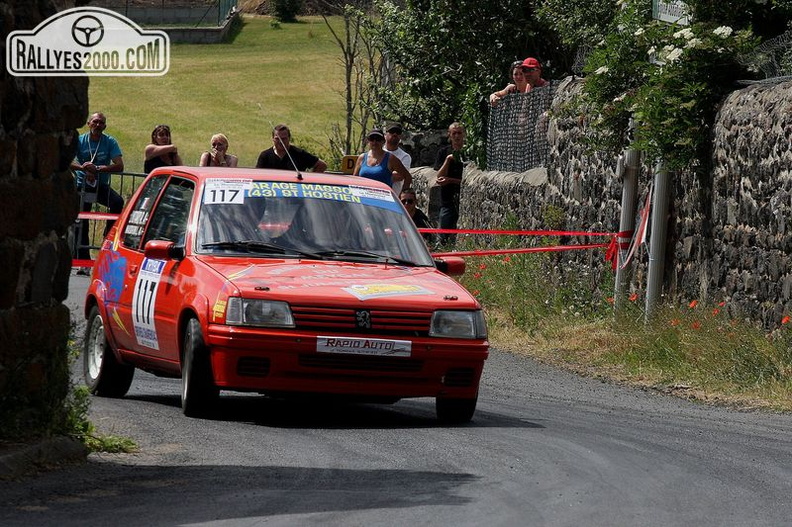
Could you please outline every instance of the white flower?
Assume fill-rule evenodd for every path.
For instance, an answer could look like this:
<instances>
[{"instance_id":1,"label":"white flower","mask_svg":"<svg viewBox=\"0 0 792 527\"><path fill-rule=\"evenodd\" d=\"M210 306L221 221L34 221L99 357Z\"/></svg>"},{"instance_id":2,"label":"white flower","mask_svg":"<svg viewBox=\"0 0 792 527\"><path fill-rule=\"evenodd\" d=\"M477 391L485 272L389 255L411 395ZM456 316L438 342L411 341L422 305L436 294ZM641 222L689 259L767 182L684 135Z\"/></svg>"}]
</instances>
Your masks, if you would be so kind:
<instances>
[{"instance_id":1,"label":"white flower","mask_svg":"<svg viewBox=\"0 0 792 527\"><path fill-rule=\"evenodd\" d=\"M733 31L732 27L726 26L721 26L712 31L714 34L720 37L725 38L731 35Z\"/></svg>"},{"instance_id":2,"label":"white flower","mask_svg":"<svg viewBox=\"0 0 792 527\"><path fill-rule=\"evenodd\" d=\"M648 51L648 55L654 55L657 51L657 50L655 46L651 46Z\"/></svg>"},{"instance_id":3,"label":"white flower","mask_svg":"<svg viewBox=\"0 0 792 527\"><path fill-rule=\"evenodd\" d=\"M634 32L634 36L638 36L642 35L645 31L643 27L640 28L639 28Z\"/></svg>"},{"instance_id":4,"label":"white flower","mask_svg":"<svg viewBox=\"0 0 792 527\"><path fill-rule=\"evenodd\" d=\"M667 45L663 47L663 50L666 54L669 53L675 49L676 49L675 46L671 45Z\"/></svg>"},{"instance_id":5,"label":"white flower","mask_svg":"<svg viewBox=\"0 0 792 527\"><path fill-rule=\"evenodd\" d=\"M676 61L682 55L683 51L681 48L674 48L673 50L669 52L666 56L666 60L670 63Z\"/></svg>"},{"instance_id":6,"label":"white flower","mask_svg":"<svg viewBox=\"0 0 792 527\"><path fill-rule=\"evenodd\" d=\"M694 35L693 31L689 28L685 28L683 29L678 31L673 34L674 38L682 38L689 39L693 37Z\"/></svg>"},{"instance_id":7,"label":"white flower","mask_svg":"<svg viewBox=\"0 0 792 527\"><path fill-rule=\"evenodd\" d=\"M618 103L624 100L627 94L626 93L626 92L613 99L614 104L615 103Z\"/></svg>"},{"instance_id":8,"label":"white flower","mask_svg":"<svg viewBox=\"0 0 792 527\"><path fill-rule=\"evenodd\" d=\"M608 72L609 70L608 66L600 66L593 74L600 75Z\"/></svg>"},{"instance_id":9,"label":"white flower","mask_svg":"<svg viewBox=\"0 0 792 527\"><path fill-rule=\"evenodd\" d=\"M693 38L686 43L685 48L694 48L702 43L702 40L698 38Z\"/></svg>"}]
</instances>

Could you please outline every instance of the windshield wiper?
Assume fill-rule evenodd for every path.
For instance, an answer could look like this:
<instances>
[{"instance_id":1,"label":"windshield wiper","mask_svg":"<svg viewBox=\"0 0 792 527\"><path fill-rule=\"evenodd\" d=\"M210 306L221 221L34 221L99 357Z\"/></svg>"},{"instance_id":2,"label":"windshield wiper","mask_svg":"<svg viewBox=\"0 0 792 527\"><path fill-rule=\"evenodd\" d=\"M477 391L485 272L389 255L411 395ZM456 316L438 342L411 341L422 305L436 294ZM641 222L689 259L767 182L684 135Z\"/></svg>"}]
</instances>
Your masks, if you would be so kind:
<instances>
[{"instance_id":1,"label":"windshield wiper","mask_svg":"<svg viewBox=\"0 0 792 527\"><path fill-rule=\"evenodd\" d=\"M416 266L417 264L413 261L370 251L358 250L328 250L324 251L318 251L317 254L323 257L347 257L382 260L388 263L395 263L406 266Z\"/></svg>"},{"instance_id":2,"label":"windshield wiper","mask_svg":"<svg viewBox=\"0 0 792 527\"><path fill-rule=\"evenodd\" d=\"M201 245L202 249L214 248L238 250L250 253L265 254L276 254L285 255L296 254L307 258L320 260L324 258L318 254L272 243L254 240L239 240L235 241L227 241L206 243Z\"/></svg>"}]
</instances>

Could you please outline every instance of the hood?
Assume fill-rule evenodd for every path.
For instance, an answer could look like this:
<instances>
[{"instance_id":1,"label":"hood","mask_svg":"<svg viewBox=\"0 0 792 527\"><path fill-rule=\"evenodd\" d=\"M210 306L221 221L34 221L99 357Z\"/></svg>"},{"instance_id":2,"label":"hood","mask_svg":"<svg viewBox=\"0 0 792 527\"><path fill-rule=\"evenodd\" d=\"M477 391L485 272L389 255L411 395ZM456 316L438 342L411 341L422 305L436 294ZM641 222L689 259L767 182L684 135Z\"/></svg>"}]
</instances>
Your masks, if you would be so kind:
<instances>
[{"instance_id":1,"label":"hood","mask_svg":"<svg viewBox=\"0 0 792 527\"><path fill-rule=\"evenodd\" d=\"M406 267L392 265L328 261L300 260L285 260L258 262L248 260L231 262L226 258L201 258L204 262L221 274L246 297L288 301L293 304L311 304L332 306L365 304L370 307L379 306L393 308L404 301L414 309L422 306L427 308L480 309L478 302L455 280L432 267Z\"/></svg>"}]
</instances>

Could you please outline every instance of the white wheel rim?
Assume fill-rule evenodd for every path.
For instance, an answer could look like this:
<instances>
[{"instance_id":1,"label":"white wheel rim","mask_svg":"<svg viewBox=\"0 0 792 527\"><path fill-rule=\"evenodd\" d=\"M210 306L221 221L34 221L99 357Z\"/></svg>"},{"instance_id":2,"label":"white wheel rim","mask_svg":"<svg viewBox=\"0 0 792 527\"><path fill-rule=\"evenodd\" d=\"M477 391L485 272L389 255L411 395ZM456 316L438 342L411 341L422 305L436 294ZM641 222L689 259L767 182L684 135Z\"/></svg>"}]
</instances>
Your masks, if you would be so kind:
<instances>
[{"instance_id":1,"label":"white wheel rim","mask_svg":"<svg viewBox=\"0 0 792 527\"><path fill-rule=\"evenodd\" d=\"M89 374L92 379L97 379L100 373L103 360L103 356L105 351L105 338L103 326L103 320L99 314L93 322L89 336L89 343L87 351L88 355L88 370Z\"/></svg>"}]
</instances>

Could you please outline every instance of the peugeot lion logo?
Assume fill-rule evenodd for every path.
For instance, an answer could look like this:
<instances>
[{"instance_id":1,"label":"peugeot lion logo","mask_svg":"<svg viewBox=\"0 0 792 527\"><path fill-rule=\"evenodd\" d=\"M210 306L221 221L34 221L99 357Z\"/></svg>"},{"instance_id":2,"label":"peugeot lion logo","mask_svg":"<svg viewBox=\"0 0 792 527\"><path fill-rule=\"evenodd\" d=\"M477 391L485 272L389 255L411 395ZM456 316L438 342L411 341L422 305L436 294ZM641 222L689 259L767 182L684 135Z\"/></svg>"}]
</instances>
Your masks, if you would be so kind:
<instances>
[{"instance_id":1,"label":"peugeot lion logo","mask_svg":"<svg viewBox=\"0 0 792 527\"><path fill-rule=\"evenodd\" d=\"M371 329L371 315L369 311L365 310L356 311L356 327L363 329Z\"/></svg>"}]
</instances>

